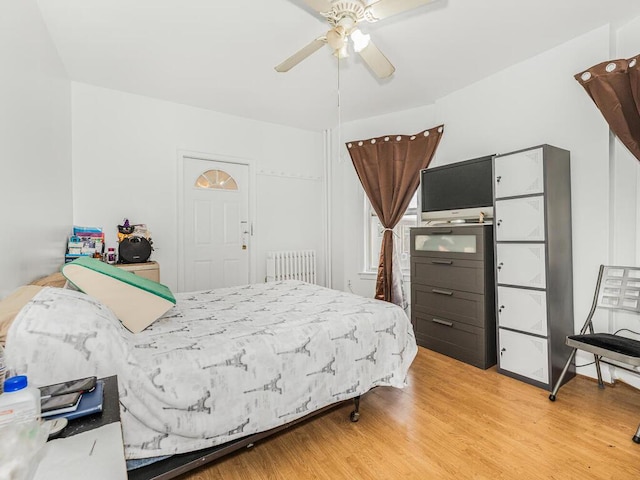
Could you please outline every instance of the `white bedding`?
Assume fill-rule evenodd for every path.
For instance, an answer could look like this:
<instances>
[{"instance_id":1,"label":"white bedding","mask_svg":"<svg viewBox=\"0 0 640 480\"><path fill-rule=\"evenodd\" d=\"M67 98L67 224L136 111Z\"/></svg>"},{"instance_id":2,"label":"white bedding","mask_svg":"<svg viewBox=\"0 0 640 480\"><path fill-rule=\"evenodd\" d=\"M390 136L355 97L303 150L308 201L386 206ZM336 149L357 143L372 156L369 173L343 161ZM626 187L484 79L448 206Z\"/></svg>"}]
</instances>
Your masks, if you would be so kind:
<instances>
[{"instance_id":1,"label":"white bedding","mask_svg":"<svg viewBox=\"0 0 640 480\"><path fill-rule=\"evenodd\" d=\"M413 330L405 313L395 305L296 281L285 281L176 295L177 305L143 332L134 335L124 328L109 309L90 297L75 291L45 287L20 313L9 331L6 352L9 365L27 374L32 384L43 385L90 375L118 375L125 451L128 459L143 458L184 452L205 448L289 422L324 406L362 394L375 386L404 387L408 369L417 351Z\"/></svg>"}]
</instances>

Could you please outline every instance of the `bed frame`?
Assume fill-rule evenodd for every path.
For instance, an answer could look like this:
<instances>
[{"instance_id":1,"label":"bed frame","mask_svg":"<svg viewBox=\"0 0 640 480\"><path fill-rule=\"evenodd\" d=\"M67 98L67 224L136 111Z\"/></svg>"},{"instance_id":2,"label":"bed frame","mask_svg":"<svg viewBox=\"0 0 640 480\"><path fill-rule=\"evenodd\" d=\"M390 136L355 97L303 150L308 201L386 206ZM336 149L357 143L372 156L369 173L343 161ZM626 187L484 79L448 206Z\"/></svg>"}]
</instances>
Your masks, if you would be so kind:
<instances>
[{"instance_id":1,"label":"bed frame","mask_svg":"<svg viewBox=\"0 0 640 480\"><path fill-rule=\"evenodd\" d=\"M280 432L337 407L351 400L345 400L319 409L291 422L272 429L254 434L206 449L172 456L149 465L128 471L128 480L168 480L215 461L241 449L252 448L257 442L272 436ZM359 418L360 395L352 399L354 403L354 409L350 414L351 422L357 422Z\"/></svg>"}]
</instances>

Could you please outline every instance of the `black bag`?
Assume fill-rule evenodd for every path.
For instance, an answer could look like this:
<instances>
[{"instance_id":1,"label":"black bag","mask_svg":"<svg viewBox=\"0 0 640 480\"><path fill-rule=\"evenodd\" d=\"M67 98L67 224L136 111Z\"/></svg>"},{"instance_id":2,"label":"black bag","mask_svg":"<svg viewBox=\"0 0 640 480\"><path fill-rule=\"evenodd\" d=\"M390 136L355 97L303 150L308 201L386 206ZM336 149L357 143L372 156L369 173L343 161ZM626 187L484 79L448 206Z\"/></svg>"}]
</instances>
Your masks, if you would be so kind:
<instances>
[{"instance_id":1,"label":"black bag","mask_svg":"<svg viewBox=\"0 0 640 480\"><path fill-rule=\"evenodd\" d=\"M119 259L121 263L143 263L148 261L152 251L151 243L146 238L137 236L128 236L121 241L119 245Z\"/></svg>"}]
</instances>

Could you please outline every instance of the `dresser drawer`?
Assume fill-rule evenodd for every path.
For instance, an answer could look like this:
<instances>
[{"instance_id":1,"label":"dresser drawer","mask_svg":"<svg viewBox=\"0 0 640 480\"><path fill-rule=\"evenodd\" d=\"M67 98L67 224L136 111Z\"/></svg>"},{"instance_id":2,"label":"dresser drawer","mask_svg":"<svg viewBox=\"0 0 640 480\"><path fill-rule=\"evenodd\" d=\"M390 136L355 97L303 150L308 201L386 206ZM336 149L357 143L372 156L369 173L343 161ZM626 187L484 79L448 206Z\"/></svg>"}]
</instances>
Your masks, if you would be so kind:
<instances>
[{"instance_id":1,"label":"dresser drawer","mask_svg":"<svg viewBox=\"0 0 640 480\"><path fill-rule=\"evenodd\" d=\"M142 277L146 278L155 282L160 282L160 277L159 266L157 262L144 262L146 263L123 264L116 264L116 267L130 272Z\"/></svg>"},{"instance_id":2,"label":"dresser drawer","mask_svg":"<svg viewBox=\"0 0 640 480\"><path fill-rule=\"evenodd\" d=\"M412 258L411 265L411 273L412 283L427 285L483 294L485 289L485 273L483 267L483 262L470 260L444 259L440 259L421 257Z\"/></svg>"},{"instance_id":3,"label":"dresser drawer","mask_svg":"<svg viewBox=\"0 0 640 480\"><path fill-rule=\"evenodd\" d=\"M485 296L481 294L441 288L441 287L417 284L413 284L411 292L412 304L412 308L419 312L443 316L449 319L483 328L485 324Z\"/></svg>"},{"instance_id":4,"label":"dresser drawer","mask_svg":"<svg viewBox=\"0 0 640 480\"><path fill-rule=\"evenodd\" d=\"M416 336L419 345L443 354L484 369L496 363L495 354L495 338L492 334L488 339L488 332L484 329L438 316L416 312L412 314ZM493 346L490 345L493 339Z\"/></svg>"},{"instance_id":5,"label":"dresser drawer","mask_svg":"<svg viewBox=\"0 0 640 480\"><path fill-rule=\"evenodd\" d=\"M411 229L411 256L418 256L450 259L483 260L486 254L486 250L492 246L487 244L483 230L484 226L476 225L472 226L425 227Z\"/></svg>"}]
</instances>

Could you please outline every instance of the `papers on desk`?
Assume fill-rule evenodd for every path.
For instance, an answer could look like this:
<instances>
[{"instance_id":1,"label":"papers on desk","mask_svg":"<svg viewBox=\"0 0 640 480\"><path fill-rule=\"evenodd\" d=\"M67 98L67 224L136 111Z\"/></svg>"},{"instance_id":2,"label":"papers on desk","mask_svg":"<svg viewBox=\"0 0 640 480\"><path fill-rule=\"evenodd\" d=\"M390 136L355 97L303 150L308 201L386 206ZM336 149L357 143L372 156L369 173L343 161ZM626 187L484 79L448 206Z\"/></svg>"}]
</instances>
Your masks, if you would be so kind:
<instances>
[{"instance_id":1,"label":"papers on desk","mask_svg":"<svg viewBox=\"0 0 640 480\"><path fill-rule=\"evenodd\" d=\"M126 480L127 476L120 422L115 422L98 428L65 438L49 441L43 448L43 455L33 480L83 480L87 478L94 480Z\"/></svg>"}]
</instances>

